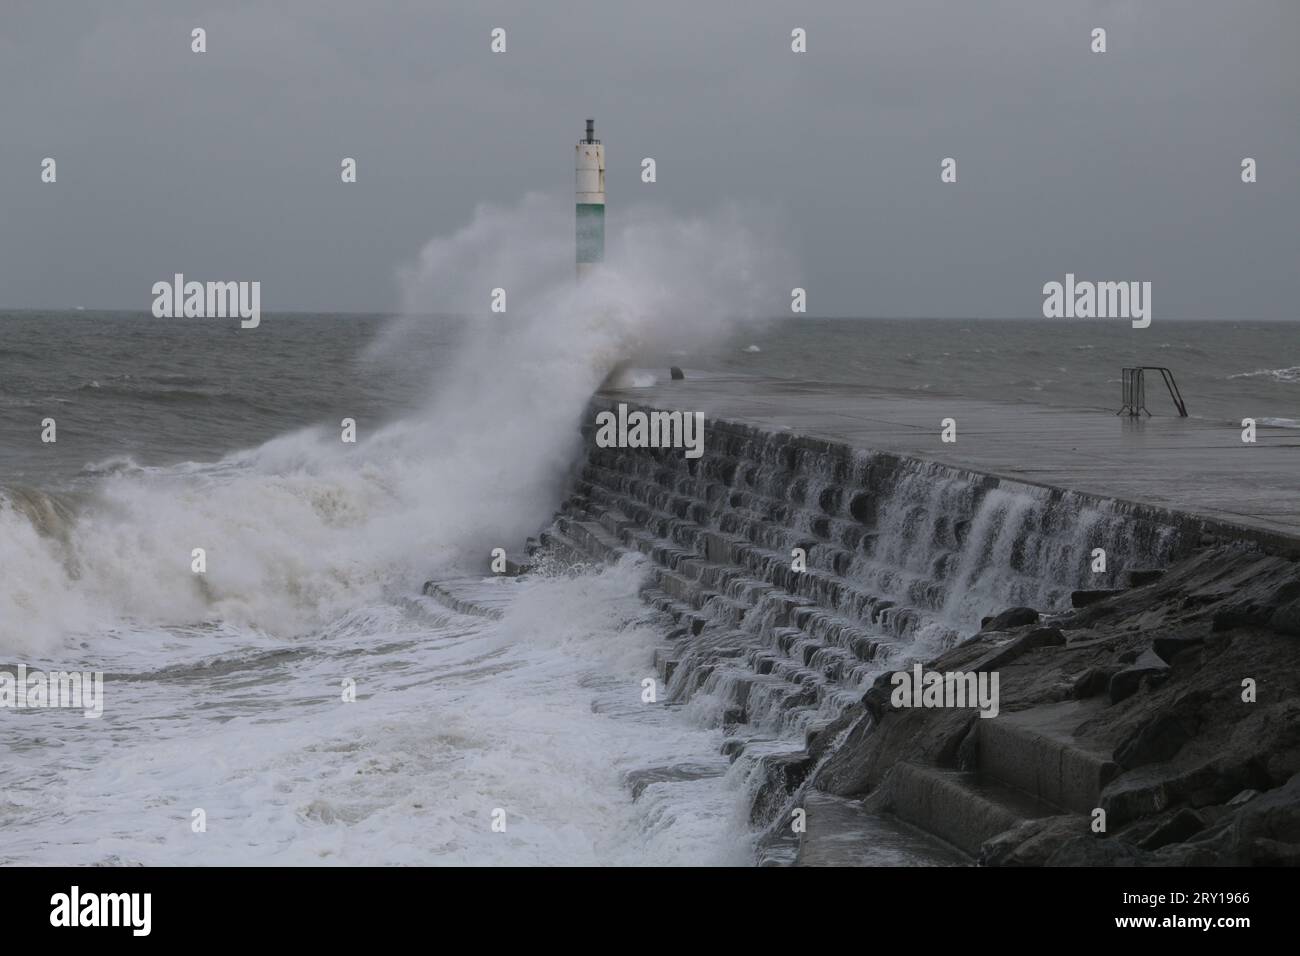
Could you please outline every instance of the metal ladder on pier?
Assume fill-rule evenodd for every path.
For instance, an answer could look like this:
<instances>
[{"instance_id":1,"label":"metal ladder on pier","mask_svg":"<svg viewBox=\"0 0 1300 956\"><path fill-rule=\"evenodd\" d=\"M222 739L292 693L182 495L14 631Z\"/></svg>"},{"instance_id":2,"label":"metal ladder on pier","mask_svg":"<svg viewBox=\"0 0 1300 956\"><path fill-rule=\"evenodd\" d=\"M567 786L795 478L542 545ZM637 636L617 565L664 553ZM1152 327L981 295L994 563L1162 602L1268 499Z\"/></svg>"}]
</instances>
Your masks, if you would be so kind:
<instances>
[{"instance_id":1,"label":"metal ladder on pier","mask_svg":"<svg viewBox=\"0 0 1300 956\"><path fill-rule=\"evenodd\" d=\"M1165 367L1144 366L1122 368L1122 393L1123 407L1116 414L1121 415L1127 412L1130 417L1140 417L1142 411L1151 416L1145 404L1145 384L1144 375L1145 371L1157 371L1161 374L1180 417L1187 417L1186 407L1171 370Z\"/></svg>"}]
</instances>

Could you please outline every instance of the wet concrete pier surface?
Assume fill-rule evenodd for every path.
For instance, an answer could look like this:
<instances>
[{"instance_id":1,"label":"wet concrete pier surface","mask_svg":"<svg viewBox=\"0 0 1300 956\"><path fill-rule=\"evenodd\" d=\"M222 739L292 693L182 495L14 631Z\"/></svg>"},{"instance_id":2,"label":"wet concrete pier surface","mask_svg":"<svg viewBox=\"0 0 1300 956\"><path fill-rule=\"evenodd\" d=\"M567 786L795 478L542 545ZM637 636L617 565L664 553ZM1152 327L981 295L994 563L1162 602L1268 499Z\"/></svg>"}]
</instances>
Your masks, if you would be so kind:
<instances>
[{"instance_id":1,"label":"wet concrete pier surface","mask_svg":"<svg viewBox=\"0 0 1300 956\"><path fill-rule=\"evenodd\" d=\"M1188 513L1258 532L1264 541L1300 539L1300 430L1259 427L1255 444L1243 443L1241 424L1178 417L1156 408L1156 416L1133 419L1102 409L1079 409L994 402L935 395L902 396L862 386L753 377L694 374L681 381L664 380L652 387L603 391L596 400L601 404L621 402L691 412L762 429L839 442L859 449L902 454L980 472ZM956 442L942 441L943 419L954 419Z\"/></svg>"}]
</instances>

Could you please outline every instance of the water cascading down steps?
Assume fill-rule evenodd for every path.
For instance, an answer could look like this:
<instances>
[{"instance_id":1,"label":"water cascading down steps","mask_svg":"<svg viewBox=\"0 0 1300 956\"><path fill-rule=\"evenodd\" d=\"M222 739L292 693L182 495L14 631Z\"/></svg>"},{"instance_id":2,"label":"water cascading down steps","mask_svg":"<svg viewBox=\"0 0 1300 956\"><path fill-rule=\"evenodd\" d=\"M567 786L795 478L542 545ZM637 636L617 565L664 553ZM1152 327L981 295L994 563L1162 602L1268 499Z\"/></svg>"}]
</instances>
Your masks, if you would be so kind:
<instances>
[{"instance_id":1,"label":"water cascading down steps","mask_svg":"<svg viewBox=\"0 0 1300 956\"><path fill-rule=\"evenodd\" d=\"M597 448L588 429L587 451L554 524L540 534L538 547L577 560L617 561L629 553L644 555L647 570L641 597L672 620L654 657L669 698L724 731L723 753L754 762L758 781L752 816L762 826L774 820L813 769L807 742L858 702L877 677L931 657L979 630L981 617L1018 604L1046 610L1067 608L1073 589L1116 587L1125 567L1161 567L1189 549L1201 532L1196 522L1160 510L968 472L940 464L721 421L709 421L705 455L688 460L679 449ZM1062 731L1007 720L981 734L979 773L956 774L919 766L896 768L891 812L967 853L1017 819L1074 806L1105 774L1105 756L1061 755ZM844 859L844 820L854 812L820 796L816 812L837 817L835 846L818 848L806 837L784 859ZM1054 759L1069 782L1052 786L1046 768ZM1106 549L1108 572L1091 571L1096 548ZM806 570L795 570L795 552L806 555Z\"/></svg>"}]
</instances>

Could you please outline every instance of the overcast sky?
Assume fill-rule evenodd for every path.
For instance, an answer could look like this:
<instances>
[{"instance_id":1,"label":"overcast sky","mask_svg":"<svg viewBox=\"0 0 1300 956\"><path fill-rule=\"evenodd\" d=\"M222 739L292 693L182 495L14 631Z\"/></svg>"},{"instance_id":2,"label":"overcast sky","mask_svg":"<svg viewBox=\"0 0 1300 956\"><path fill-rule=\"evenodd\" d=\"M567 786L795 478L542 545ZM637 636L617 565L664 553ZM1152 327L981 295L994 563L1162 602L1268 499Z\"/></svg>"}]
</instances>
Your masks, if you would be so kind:
<instances>
[{"instance_id":1,"label":"overcast sky","mask_svg":"<svg viewBox=\"0 0 1300 956\"><path fill-rule=\"evenodd\" d=\"M1150 281L1157 318L1295 318L1300 236L1300 5L1296 0L906 0L801 2L688 0L534 0L453 4L436 0L193 0L0 0L0 307L150 308L152 284L179 271L197 279L260 279L264 310L393 311L401 301L395 271L430 239L464 226L478 201L514 203L526 192L573 193L573 146L590 114L607 149L609 217L634 200L655 202L686 216L727 200L765 204L779 215L802 267L787 283L808 288L810 314L894 316L1025 316L1039 314L1042 284L1073 271L1080 279ZM359 183L340 183L341 157L358 159ZM959 182L941 184L939 162L955 156ZM507 30L507 53L489 52L491 28ZM1240 182L1244 156L1258 160L1258 183ZM807 29L808 53L790 52L792 28ZM1092 28L1108 30L1106 54L1089 51ZM640 160L657 160L658 183L640 182ZM206 28L208 52L191 53L190 30ZM57 184L40 182L44 156L57 159Z\"/></svg>"}]
</instances>

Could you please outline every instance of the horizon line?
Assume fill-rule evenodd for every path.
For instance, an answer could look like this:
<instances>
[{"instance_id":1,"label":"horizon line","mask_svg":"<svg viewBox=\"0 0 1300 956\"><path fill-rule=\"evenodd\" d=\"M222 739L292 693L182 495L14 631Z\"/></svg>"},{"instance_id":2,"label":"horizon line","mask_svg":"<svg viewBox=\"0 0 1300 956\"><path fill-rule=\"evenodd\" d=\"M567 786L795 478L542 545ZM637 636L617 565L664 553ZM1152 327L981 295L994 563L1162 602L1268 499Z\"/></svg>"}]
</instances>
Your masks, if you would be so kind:
<instances>
[{"instance_id":1,"label":"horizon line","mask_svg":"<svg viewBox=\"0 0 1300 956\"><path fill-rule=\"evenodd\" d=\"M1113 320L1098 318L1049 318L1040 316L980 315L859 315L852 314L792 315L778 314L753 318L748 321L999 321L1069 323L1106 323ZM474 319L494 316L486 312L457 313L453 312L406 312L398 310L334 310L287 308L261 310L261 315L340 317L416 318L449 319ZM22 313L143 315L153 318L149 308L105 308L82 306L19 306L15 307L0 307L0 315ZM1285 317L1238 316L1229 318L1218 316L1181 316L1160 320L1167 322L1299 322L1300 316ZM745 321L744 317L731 316L727 318ZM166 321L183 320L188 317L176 317ZM202 317L193 317L194 321L207 321Z\"/></svg>"}]
</instances>

